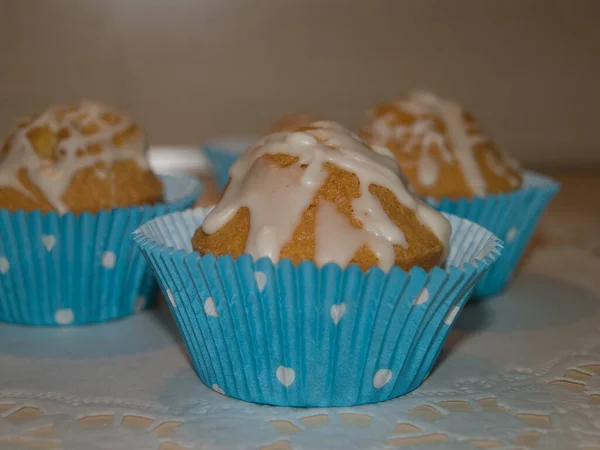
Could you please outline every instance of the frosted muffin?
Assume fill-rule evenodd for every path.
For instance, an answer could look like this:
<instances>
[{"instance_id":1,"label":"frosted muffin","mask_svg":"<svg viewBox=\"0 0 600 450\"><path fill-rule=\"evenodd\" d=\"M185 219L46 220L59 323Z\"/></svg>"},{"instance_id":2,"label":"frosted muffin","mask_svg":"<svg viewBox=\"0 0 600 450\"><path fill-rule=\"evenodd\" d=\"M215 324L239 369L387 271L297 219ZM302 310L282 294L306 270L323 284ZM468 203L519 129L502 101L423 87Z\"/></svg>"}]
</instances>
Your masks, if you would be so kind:
<instances>
[{"instance_id":1,"label":"frosted muffin","mask_svg":"<svg viewBox=\"0 0 600 450\"><path fill-rule=\"evenodd\" d=\"M312 259L319 267L332 261L343 267L356 263L363 271L375 265L386 271L395 265L407 270L417 265L427 270L442 263L448 246L450 227L448 220L414 196L402 181L398 164L389 154L377 152L340 125L332 122L313 122L309 124L268 135L241 155L230 169L230 179L222 198L192 238L192 247L201 254L230 255L236 258L247 252L255 258L268 257L273 261L288 258L295 263Z\"/></svg>"},{"instance_id":2,"label":"frosted muffin","mask_svg":"<svg viewBox=\"0 0 600 450\"><path fill-rule=\"evenodd\" d=\"M19 123L0 145L0 321L29 325L59 326L101 323L128 315L141 310L152 303L156 284L145 260L132 241L132 232L146 221L161 215L189 208L197 199L202 189L197 179L185 176L156 176L149 170L146 158L146 140L142 129L128 116L96 102L83 101L75 105L52 107L41 113Z\"/></svg>"},{"instance_id":3,"label":"frosted muffin","mask_svg":"<svg viewBox=\"0 0 600 450\"><path fill-rule=\"evenodd\" d=\"M370 113L367 121L360 131L360 135L370 144L385 146L393 152L406 175L419 195L436 199L447 198L451 199L481 197L491 194L511 192L520 188L523 182L522 172L518 163L495 145L482 130L474 116L464 110L457 104L425 92L415 92L405 98L376 106Z\"/></svg>"},{"instance_id":4,"label":"frosted muffin","mask_svg":"<svg viewBox=\"0 0 600 450\"><path fill-rule=\"evenodd\" d=\"M372 146L385 145L392 151L418 194L427 199L437 210L469 219L491 231L505 241L505 247L502 255L475 288L475 297L482 298L497 294L506 288L515 275L515 270L541 216L559 188L558 183L540 174L522 170L516 161L498 148L482 130L475 118L455 103L425 92L416 92L403 99L375 107L360 133Z\"/></svg>"},{"instance_id":5,"label":"frosted muffin","mask_svg":"<svg viewBox=\"0 0 600 450\"><path fill-rule=\"evenodd\" d=\"M444 216L419 201L403 183L395 157L383 148L373 148L336 123L318 121L265 136L247 150L231 165L229 183L216 207L193 209L155 219L136 230L134 238L155 272L199 378L206 386L221 394L261 404L303 407L349 406L388 400L416 389L432 369L450 329L473 288L500 253L502 244L484 228L452 215Z\"/></svg>"},{"instance_id":6,"label":"frosted muffin","mask_svg":"<svg viewBox=\"0 0 600 450\"><path fill-rule=\"evenodd\" d=\"M17 126L3 141L0 152L0 207L13 211L17 210L67 213L95 212L113 208L157 203L163 199L162 183L149 169L146 157L147 146L144 131L128 116L97 102L83 101L74 105L50 107L43 112L20 122Z\"/></svg>"}]
</instances>

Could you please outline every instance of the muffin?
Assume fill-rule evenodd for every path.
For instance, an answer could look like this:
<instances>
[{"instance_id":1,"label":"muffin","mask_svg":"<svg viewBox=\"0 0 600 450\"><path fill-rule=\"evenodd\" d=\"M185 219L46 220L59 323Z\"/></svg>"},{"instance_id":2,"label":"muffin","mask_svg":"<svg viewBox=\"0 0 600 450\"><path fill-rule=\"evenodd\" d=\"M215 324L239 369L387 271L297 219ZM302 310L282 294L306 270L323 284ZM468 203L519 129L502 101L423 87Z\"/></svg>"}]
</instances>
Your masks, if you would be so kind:
<instances>
[{"instance_id":1,"label":"muffin","mask_svg":"<svg viewBox=\"0 0 600 450\"><path fill-rule=\"evenodd\" d=\"M500 149L482 130L474 116L452 102L424 92L415 92L400 100L378 105L370 111L369 118L359 133L369 144L385 146L393 152L404 172L419 195L436 199L445 198L457 199L511 192L520 188L523 181L520 166L514 159Z\"/></svg>"},{"instance_id":2,"label":"muffin","mask_svg":"<svg viewBox=\"0 0 600 450\"><path fill-rule=\"evenodd\" d=\"M0 207L10 210L71 212L79 214L85 211L94 213L105 209L157 203L162 200L162 182L149 170L146 158L146 137L141 128L128 116L99 103L90 101L82 101L74 105L52 107L19 123L15 129L3 140L0 152Z\"/></svg>"},{"instance_id":3,"label":"muffin","mask_svg":"<svg viewBox=\"0 0 600 450\"><path fill-rule=\"evenodd\" d=\"M191 207L201 191L200 183L189 176L158 177L147 168L145 135L141 128L128 116L96 102L83 101L75 105L52 107L20 123L2 142L0 160L0 321L31 325L72 325L104 322L139 311L151 303L156 284L143 257L131 239L131 233L142 223L159 215Z\"/></svg>"},{"instance_id":4,"label":"muffin","mask_svg":"<svg viewBox=\"0 0 600 450\"><path fill-rule=\"evenodd\" d=\"M371 146L385 145L392 151L417 193L438 210L466 218L483 226L505 241L505 247L502 255L475 289L475 298L483 298L497 294L504 290L513 278L520 259L542 214L560 187L554 180L530 171L524 172L513 158L499 149L483 132L475 118L455 103L425 92L416 92L398 101L377 106L370 112L368 120L359 133Z\"/></svg>"},{"instance_id":5,"label":"muffin","mask_svg":"<svg viewBox=\"0 0 600 450\"><path fill-rule=\"evenodd\" d=\"M377 153L342 126L328 122L315 122L266 136L243 153L230 169L231 178L220 202L213 208L191 210L160 217L141 227L133 236L158 277L200 380L215 392L251 402L291 406L345 406L382 401L402 395L418 387L430 371L456 317L473 288L500 251L501 245L489 231L460 218L439 214L413 196L402 181L396 161L388 155Z\"/></svg>"},{"instance_id":6,"label":"muffin","mask_svg":"<svg viewBox=\"0 0 600 450\"><path fill-rule=\"evenodd\" d=\"M450 233L448 221L409 192L400 177L397 163L387 155L378 154L357 137L334 122L312 122L269 135L240 156L230 170L230 179L221 200L193 237L192 247L202 254L231 255L235 258L247 252L257 259L267 256L274 261L287 258L296 264L312 259L319 267L331 261L343 267L356 263L363 271L375 265L387 271L394 265L409 271L415 265L427 270L442 263Z\"/></svg>"}]
</instances>

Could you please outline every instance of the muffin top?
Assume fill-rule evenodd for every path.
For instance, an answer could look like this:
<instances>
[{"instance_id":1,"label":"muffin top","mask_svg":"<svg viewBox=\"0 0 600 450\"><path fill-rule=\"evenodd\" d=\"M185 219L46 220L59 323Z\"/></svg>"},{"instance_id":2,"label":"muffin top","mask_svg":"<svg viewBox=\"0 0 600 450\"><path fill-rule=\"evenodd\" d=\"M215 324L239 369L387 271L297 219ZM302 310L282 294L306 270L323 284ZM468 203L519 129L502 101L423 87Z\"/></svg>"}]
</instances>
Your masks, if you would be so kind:
<instances>
[{"instance_id":1,"label":"muffin top","mask_svg":"<svg viewBox=\"0 0 600 450\"><path fill-rule=\"evenodd\" d=\"M76 210L96 210L105 207L160 201L162 185L149 171L146 156L146 140L142 129L129 116L97 102L84 100L77 104L51 107L43 112L19 122L17 126L4 140L0 147L0 206L12 209L25 205L24 209L56 210L61 213ZM133 192L133 183L141 183L141 197ZM77 186L70 188L77 181ZM146 180L151 186L145 185Z\"/></svg>"},{"instance_id":2,"label":"muffin top","mask_svg":"<svg viewBox=\"0 0 600 450\"><path fill-rule=\"evenodd\" d=\"M415 92L400 100L379 105L370 111L369 118L359 134L369 143L386 146L393 152L406 175L419 195L432 197L437 199L445 197L456 199L462 197L468 198L517 190L522 184L521 169L516 161L496 146L483 132L474 116L464 110L457 104L426 92Z\"/></svg>"},{"instance_id":3,"label":"muffin top","mask_svg":"<svg viewBox=\"0 0 600 450\"><path fill-rule=\"evenodd\" d=\"M255 145L244 152L230 168L230 179L221 199L194 235L191 246L202 254L231 255L251 254L254 258L269 257L275 262L282 258L289 258L295 263L310 259L320 266L330 262L344 266L354 262L364 270L376 265L385 270L397 265L407 270L416 265L429 269L443 261L450 234L450 225L446 218L423 203L413 195L402 181L398 164L385 149L370 147L355 135L337 123L320 121L265 136Z\"/></svg>"}]
</instances>

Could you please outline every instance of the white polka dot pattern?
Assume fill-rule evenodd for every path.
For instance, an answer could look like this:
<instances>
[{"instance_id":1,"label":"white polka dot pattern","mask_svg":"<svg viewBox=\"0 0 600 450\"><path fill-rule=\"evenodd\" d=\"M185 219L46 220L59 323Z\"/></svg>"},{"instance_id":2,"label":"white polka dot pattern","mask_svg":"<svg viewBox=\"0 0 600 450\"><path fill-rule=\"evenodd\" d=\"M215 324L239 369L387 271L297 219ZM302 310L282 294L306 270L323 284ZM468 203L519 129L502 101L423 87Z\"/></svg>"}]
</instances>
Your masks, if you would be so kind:
<instances>
[{"instance_id":1,"label":"white polka dot pattern","mask_svg":"<svg viewBox=\"0 0 600 450\"><path fill-rule=\"evenodd\" d=\"M0 257L0 274L6 274L9 272L10 268L10 264L7 258L3 257Z\"/></svg>"},{"instance_id":2,"label":"white polka dot pattern","mask_svg":"<svg viewBox=\"0 0 600 450\"><path fill-rule=\"evenodd\" d=\"M254 275L255 280L259 291L262 292L264 289L267 281L267 277L265 273L260 271L256 271Z\"/></svg>"},{"instance_id":3,"label":"white polka dot pattern","mask_svg":"<svg viewBox=\"0 0 600 450\"><path fill-rule=\"evenodd\" d=\"M429 299L429 292L427 288L423 288L416 299L414 300L413 304L416 305L420 305L426 303Z\"/></svg>"},{"instance_id":4,"label":"white polka dot pattern","mask_svg":"<svg viewBox=\"0 0 600 450\"><path fill-rule=\"evenodd\" d=\"M450 312L449 312L444 321L445 324L448 325L452 325L460 309L458 306L454 306Z\"/></svg>"},{"instance_id":5,"label":"white polka dot pattern","mask_svg":"<svg viewBox=\"0 0 600 450\"><path fill-rule=\"evenodd\" d=\"M391 380L392 376L393 375L391 370L387 369L379 369L376 373L373 379L373 385L376 389L380 389L384 386Z\"/></svg>"},{"instance_id":6,"label":"white polka dot pattern","mask_svg":"<svg viewBox=\"0 0 600 450\"><path fill-rule=\"evenodd\" d=\"M60 309L56 311L54 317L57 324L64 325L68 325L72 323L74 319L74 315L72 310L67 308L63 309Z\"/></svg>"},{"instance_id":7,"label":"white polka dot pattern","mask_svg":"<svg viewBox=\"0 0 600 450\"><path fill-rule=\"evenodd\" d=\"M335 325L337 325L345 313L346 311L346 306L343 302L339 304L331 306L330 311L331 316Z\"/></svg>"},{"instance_id":8,"label":"white polka dot pattern","mask_svg":"<svg viewBox=\"0 0 600 450\"><path fill-rule=\"evenodd\" d=\"M276 376L280 383L287 387L291 386L294 382L296 377L295 371L291 368L286 367L282 366L279 366L276 371Z\"/></svg>"},{"instance_id":9,"label":"white polka dot pattern","mask_svg":"<svg viewBox=\"0 0 600 450\"><path fill-rule=\"evenodd\" d=\"M167 289L166 292L167 296L169 301L173 307L177 307L176 301L170 289Z\"/></svg>"},{"instance_id":10,"label":"white polka dot pattern","mask_svg":"<svg viewBox=\"0 0 600 450\"><path fill-rule=\"evenodd\" d=\"M514 226L507 231L505 238L506 243L509 243L514 240L518 232L518 231Z\"/></svg>"},{"instance_id":11,"label":"white polka dot pattern","mask_svg":"<svg viewBox=\"0 0 600 450\"><path fill-rule=\"evenodd\" d=\"M52 251L56 243L56 239L55 236L51 235L43 235L42 238L42 242L44 246L48 252Z\"/></svg>"},{"instance_id":12,"label":"white polka dot pattern","mask_svg":"<svg viewBox=\"0 0 600 450\"><path fill-rule=\"evenodd\" d=\"M204 307L205 314L212 317L218 317L218 313L216 309L216 306L212 297L209 297L205 302Z\"/></svg>"},{"instance_id":13,"label":"white polka dot pattern","mask_svg":"<svg viewBox=\"0 0 600 450\"><path fill-rule=\"evenodd\" d=\"M102 257L102 265L105 269L109 269L109 270L114 268L116 263L116 256L114 252L110 251L105 251Z\"/></svg>"}]
</instances>

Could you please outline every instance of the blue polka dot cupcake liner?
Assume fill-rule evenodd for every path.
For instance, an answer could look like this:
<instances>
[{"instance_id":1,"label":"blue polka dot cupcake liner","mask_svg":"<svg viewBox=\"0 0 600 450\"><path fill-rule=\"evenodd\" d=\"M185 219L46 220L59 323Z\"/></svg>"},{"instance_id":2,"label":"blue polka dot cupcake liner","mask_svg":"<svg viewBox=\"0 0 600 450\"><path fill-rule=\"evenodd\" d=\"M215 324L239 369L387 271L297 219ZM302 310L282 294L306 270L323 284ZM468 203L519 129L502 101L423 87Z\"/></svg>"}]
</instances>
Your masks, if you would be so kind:
<instances>
[{"instance_id":1,"label":"blue polka dot cupcake liner","mask_svg":"<svg viewBox=\"0 0 600 450\"><path fill-rule=\"evenodd\" d=\"M495 295L505 290L513 278L521 258L543 213L560 188L559 184L553 180L540 174L532 172L527 172L524 177L523 187L512 193L492 195L470 199L453 200L449 199L443 199L439 202L430 199L426 201L437 210L465 218L486 228L504 241L504 249L502 254L479 283L474 292L474 299L479 299Z\"/></svg>"},{"instance_id":2,"label":"blue polka dot cupcake liner","mask_svg":"<svg viewBox=\"0 0 600 450\"><path fill-rule=\"evenodd\" d=\"M405 394L419 386L430 372L454 321L476 284L501 252L502 244L492 233L464 219L448 216L453 228L447 267L433 269L428 273L418 267L406 272L397 267L386 273L375 267L363 273L356 264L343 269L332 263L319 269L311 260L295 265L288 259L274 264L268 257L254 261L249 254L234 259L230 256L201 255L191 249L191 237L211 209L207 208L167 215L148 222L133 235L155 272L184 341L196 372L203 383L219 393L246 401L264 404L305 407L323 406L346 406L384 401Z\"/></svg>"},{"instance_id":3,"label":"blue polka dot cupcake liner","mask_svg":"<svg viewBox=\"0 0 600 450\"><path fill-rule=\"evenodd\" d=\"M100 323L129 315L148 306L156 290L157 284L144 258L131 238L132 232L147 221L161 215L189 208L200 195L202 187L199 181L187 176L163 176L166 203L107 210L96 214L84 213L80 215L18 211L13 213L5 209L0 210L0 321L17 324L50 326Z\"/></svg>"},{"instance_id":4,"label":"blue polka dot cupcake liner","mask_svg":"<svg viewBox=\"0 0 600 450\"><path fill-rule=\"evenodd\" d=\"M228 172L229 168L238 157L240 153L244 148L245 141L238 142L234 145L225 142L221 144L218 141L207 145L202 148L208 159L219 190L223 190L227 183L229 177Z\"/></svg>"}]
</instances>

